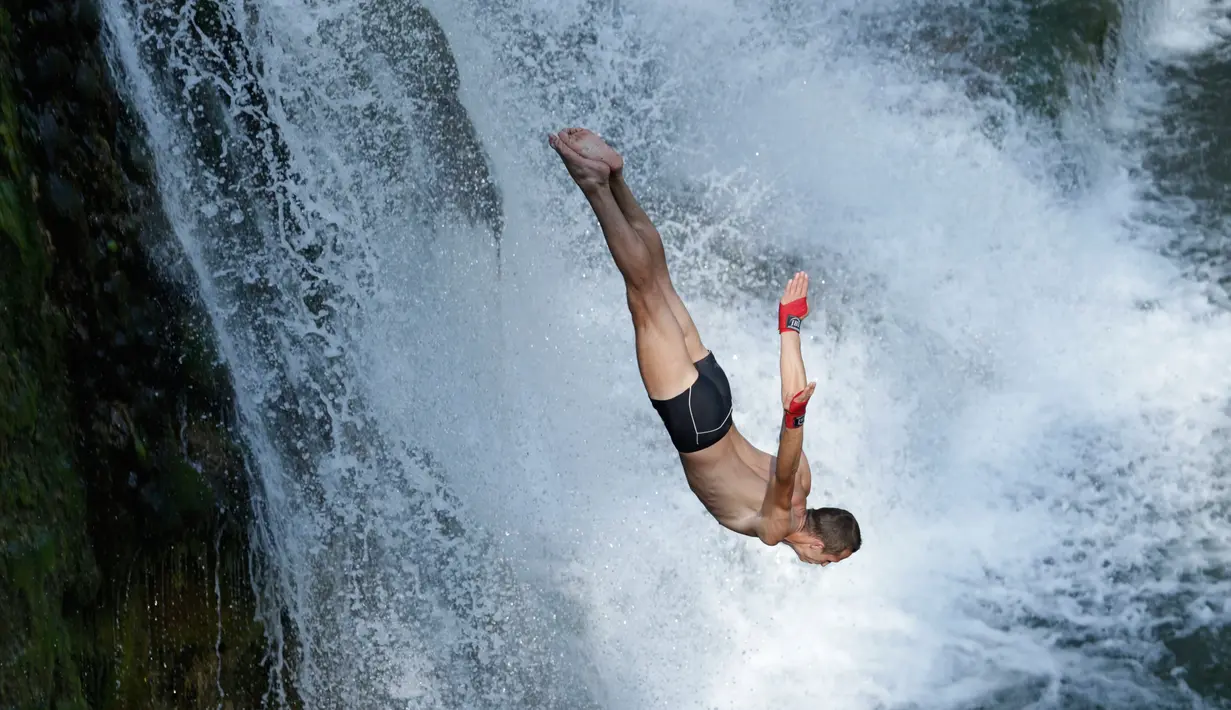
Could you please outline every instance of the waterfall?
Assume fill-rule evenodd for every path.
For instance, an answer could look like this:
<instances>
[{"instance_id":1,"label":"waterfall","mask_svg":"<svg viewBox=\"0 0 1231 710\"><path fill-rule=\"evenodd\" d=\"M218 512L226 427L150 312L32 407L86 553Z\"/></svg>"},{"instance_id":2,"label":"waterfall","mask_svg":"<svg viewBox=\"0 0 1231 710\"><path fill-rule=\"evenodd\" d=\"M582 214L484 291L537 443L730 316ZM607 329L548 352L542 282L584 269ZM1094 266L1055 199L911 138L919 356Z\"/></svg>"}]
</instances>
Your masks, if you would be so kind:
<instances>
[{"instance_id":1,"label":"waterfall","mask_svg":"<svg viewBox=\"0 0 1231 710\"><path fill-rule=\"evenodd\" d=\"M1170 249L1182 230L1202 228L1177 200L1157 199L1162 177L1139 166L1155 145L1139 139L1168 107L1154 68L1227 40L1216 3L1127 4L1109 55L1051 69L1016 66L1024 3L585 0L563 6L538 0L105 0L111 55L149 134L164 200L235 379L247 444L255 459L254 534L270 562L259 578L277 688L293 685L310 708L665 707L1189 707L1206 701L1189 685L1180 643L1228 625L1226 439L1231 329L1206 272ZM774 296L790 269L808 268L819 286L803 356L819 387L804 444L814 465L813 505L847 506L861 519L866 549L823 572L716 526L692 495L638 378L621 284L593 219L544 138L567 124L599 130L626 156L628 179L663 234L678 289L733 384L736 424L756 446L773 448L779 416ZM1042 91L1050 111L1028 105Z\"/></svg>"}]
</instances>

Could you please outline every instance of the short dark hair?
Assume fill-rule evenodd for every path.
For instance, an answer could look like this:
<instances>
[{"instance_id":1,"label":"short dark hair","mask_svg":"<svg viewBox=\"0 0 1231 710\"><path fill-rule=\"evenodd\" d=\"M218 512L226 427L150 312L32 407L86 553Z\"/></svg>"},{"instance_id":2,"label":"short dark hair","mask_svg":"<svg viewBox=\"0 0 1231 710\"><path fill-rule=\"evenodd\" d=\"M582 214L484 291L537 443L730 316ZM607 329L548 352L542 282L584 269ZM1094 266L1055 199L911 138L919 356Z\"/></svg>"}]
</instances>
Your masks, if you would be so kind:
<instances>
[{"instance_id":1,"label":"short dark hair","mask_svg":"<svg viewBox=\"0 0 1231 710\"><path fill-rule=\"evenodd\" d=\"M840 554L848 548L852 554L860 549L862 540L859 524L852 513L843 509L827 507L807 510L807 530L824 544L825 553Z\"/></svg>"}]
</instances>

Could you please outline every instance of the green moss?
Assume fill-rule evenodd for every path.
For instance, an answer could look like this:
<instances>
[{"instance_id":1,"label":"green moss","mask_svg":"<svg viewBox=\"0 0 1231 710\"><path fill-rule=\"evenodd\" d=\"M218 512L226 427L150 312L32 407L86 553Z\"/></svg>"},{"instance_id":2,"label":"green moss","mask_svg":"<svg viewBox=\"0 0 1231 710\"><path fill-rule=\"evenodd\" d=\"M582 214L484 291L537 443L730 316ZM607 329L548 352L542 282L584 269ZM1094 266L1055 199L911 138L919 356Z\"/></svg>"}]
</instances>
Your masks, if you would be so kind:
<instances>
[{"instance_id":1,"label":"green moss","mask_svg":"<svg viewBox=\"0 0 1231 710\"><path fill-rule=\"evenodd\" d=\"M73 650L81 644L60 614L59 602L72 586L92 584L96 571L83 551L85 522L84 490L63 453L71 447L59 337L64 327L44 294L50 264L39 244L30 176L22 156L11 63L4 61L0 70L0 140L4 154L0 166L0 470L5 473L0 492L0 578L7 582L0 590L0 637L0 696L19 707L84 707ZM12 26L8 13L0 9L0 52L7 58L11 51Z\"/></svg>"},{"instance_id":2,"label":"green moss","mask_svg":"<svg viewBox=\"0 0 1231 710\"><path fill-rule=\"evenodd\" d=\"M94 683L109 690L96 706L103 708L149 708L218 707L221 702L241 700L240 707L254 707L252 696L235 690L262 686L262 663L248 651L263 647L263 634L247 613L248 607L234 593L245 584L244 558L238 535L224 535L216 548L200 542L170 546L153 559L154 564L131 568L131 575L110 591L115 613L108 624L99 628L97 646L108 662L97 667ZM216 580L220 595L214 594Z\"/></svg>"},{"instance_id":3,"label":"green moss","mask_svg":"<svg viewBox=\"0 0 1231 710\"><path fill-rule=\"evenodd\" d=\"M0 449L0 467L5 477L0 500L0 577L16 584L4 597L1 614L14 633L6 640L19 646L22 638L51 638L50 648L35 645L34 652L17 652L15 663L27 673L72 667L60 653L68 646L52 602L63 595L68 584L94 574L84 553L84 497L81 482L67 465L62 465L63 453L72 443L64 423L61 385L32 364L31 349L15 345L12 331L0 334L6 367L0 369L0 393L35 406L21 406L0 412L5 443ZM3 656L6 667L13 660L13 651L7 648ZM0 694L8 695L0 682Z\"/></svg>"},{"instance_id":4,"label":"green moss","mask_svg":"<svg viewBox=\"0 0 1231 710\"><path fill-rule=\"evenodd\" d=\"M12 291L22 273L26 282L40 279L46 272L45 260L32 248L33 214L32 204L26 193L27 173L23 165L20 141L20 126L13 94L11 63L7 62L0 69L0 147L3 151L3 160L0 164L0 228L4 241L0 246L10 258L4 261L7 290ZM8 13L0 8L0 52L7 58L10 54L12 27ZM28 295L42 290L37 288L32 291L20 290Z\"/></svg>"},{"instance_id":5,"label":"green moss","mask_svg":"<svg viewBox=\"0 0 1231 710\"><path fill-rule=\"evenodd\" d=\"M154 275L142 245L167 236L148 175L127 174L116 154L135 154L138 139L112 90L41 76L40 57L55 53L62 64L99 77L108 75L90 19L91 0L15 0L0 11L0 356L0 693L3 708L260 708L268 685L265 634L256 617L248 560L244 456L230 429L233 396L198 308ZM49 137L37 116L54 116L56 134Z\"/></svg>"}]
</instances>

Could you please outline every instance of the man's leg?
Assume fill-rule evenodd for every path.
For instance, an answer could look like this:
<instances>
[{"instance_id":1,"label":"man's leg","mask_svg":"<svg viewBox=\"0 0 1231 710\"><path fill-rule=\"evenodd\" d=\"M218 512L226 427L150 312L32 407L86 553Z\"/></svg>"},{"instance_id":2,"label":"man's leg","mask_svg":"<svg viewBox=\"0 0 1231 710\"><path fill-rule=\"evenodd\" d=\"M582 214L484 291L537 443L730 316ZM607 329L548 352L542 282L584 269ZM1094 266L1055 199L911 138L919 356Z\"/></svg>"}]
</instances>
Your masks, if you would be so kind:
<instances>
[{"instance_id":1,"label":"man's leg","mask_svg":"<svg viewBox=\"0 0 1231 710\"><path fill-rule=\"evenodd\" d=\"M634 326L638 364L649 398L659 400L667 400L687 390L699 376L684 341L684 335L659 285L650 251L622 213L610 187L610 168L604 162L583 157L563 133L549 139L594 210L613 258L625 281L628 303Z\"/></svg>"},{"instance_id":2,"label":"man's leg","mask_svg":"<svg viewBox=\"0 0 1231 710\"><path fill-rule=\"evenodd\" d=\"M622 170L613 174L610 181L613 195L623 214L645 243L655 265L656 280L684 335L685 343L693 362L697 362L709 355L709 350L703 345L697 328L681 298L675 290L671 280L661 236L646 213L642 210L624 180Z\"/></svg>"},{"instance_id":3,"label":"man's leg","mask_svg":"<svg viewBox=\"0 0 1231 710\"><path fill-rule=\"evenodd\" d=\"M612 193L627 222L638 234L649 251L656 281L682 332L691 362L698 362L710 353L702 343L696 326L682 300L675 290L669 274L663 243L657 230L648 216L640 207L623 178L623 159L597 135L585 129L573 128L563 132L582 157L605 162L611 170L609 181Z\"/></svg>"}]
</instances>

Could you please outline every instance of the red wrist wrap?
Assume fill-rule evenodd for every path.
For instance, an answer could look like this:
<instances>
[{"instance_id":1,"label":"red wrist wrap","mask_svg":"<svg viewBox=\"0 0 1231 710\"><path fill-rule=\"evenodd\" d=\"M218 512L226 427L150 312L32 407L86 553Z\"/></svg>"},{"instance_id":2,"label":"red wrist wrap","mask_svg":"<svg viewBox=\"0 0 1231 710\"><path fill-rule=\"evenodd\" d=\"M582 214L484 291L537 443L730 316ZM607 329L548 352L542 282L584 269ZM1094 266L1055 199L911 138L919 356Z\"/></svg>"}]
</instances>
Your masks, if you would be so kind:
<instances>
[{"instance_id":1,"label":"red wrist wrap","mask_svg":"<svg viewBox=\"0 0 1231 710\"><path fill-rule=\"evenodd\" d=\"M805 297L786 304L779 303L779 332L783 333L789 330L800 332L801 325L808 312L807 298Z\"/></svg>"},{"instance_id":2,"label":"red wrist wrap","mask_svg":"<svg viewBox=\"0 0 1231 710\"><path fill-rule=\"evenodd\" d=\"M784 416L784 424L786 428L793 429L803 426L808 400L800 401L798 399L803 392L802 390L794 396L785 411Z\"/></svg>"}]
</instances>

